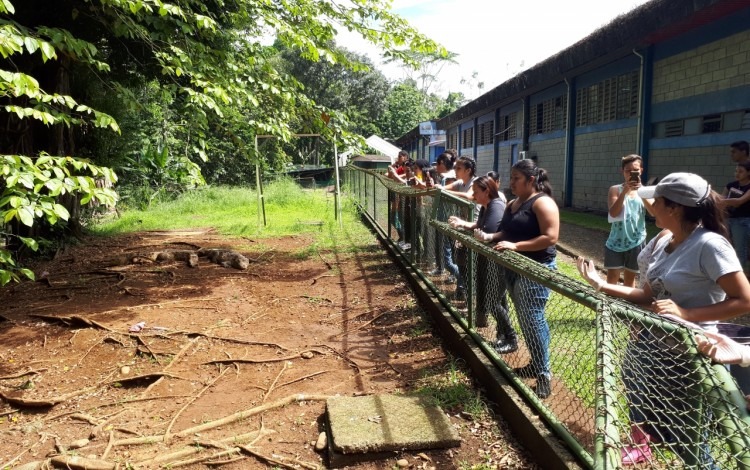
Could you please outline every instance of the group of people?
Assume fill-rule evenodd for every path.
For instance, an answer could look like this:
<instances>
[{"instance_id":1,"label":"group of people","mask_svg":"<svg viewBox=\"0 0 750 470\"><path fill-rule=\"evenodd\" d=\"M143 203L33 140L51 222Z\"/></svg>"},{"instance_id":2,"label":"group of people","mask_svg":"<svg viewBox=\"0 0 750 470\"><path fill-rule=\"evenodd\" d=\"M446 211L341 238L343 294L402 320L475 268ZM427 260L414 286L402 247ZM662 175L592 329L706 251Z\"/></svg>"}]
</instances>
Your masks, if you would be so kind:
<instances>
[{"instance_id":1,"label":"group of people","mask_svg":"<svg viewBox=\"0 0 750 470\"><path fill-rule=\"evenodd\" d=\"M730 145L736 180L727 184L721 196L699 175L683 172L671 173L652 186L642 185L643 161L639 155L627 155L620 160L623 182L611 187L608 193L608 217L612 227L604 249L606 279L600 276L592 261L577 260L578 273L599 292L629 301L661 315L698 325L696 340L699 350L719 363L750 365L750 349L717 332L716 323L750 312L750 283L748 279L748 242L750 238L750 161L747 142L741 141ZM560 225L558 208L552 197L548 174L532 160L521 160L511 167L510 190L514 198L507 202L495 178L475 175L476 165L472 157L458 157L451 151L441 154L436 162L437 178L420 171L428 162L414 162L413 176L394 167L388 174L408 185L409 178L416 177L418 187L435 187L475 202L481 208L475 221L452 216L447 221L453 228L471 231L476 239L490 244L495 251L513 250L554 270ZM621 370L630 408L631 431L629 441L622 449L622 460L627 466L651 459L650 442L668 442L682 459L709 468L715 467L705 439L695 447L691 419L707 410L684 409L695 401L686 382L690 370L675 371L675 353L657 333L641 330L632 335ZM542 399L551 394L551 376L549 352L550 334L544 310L551 290L510 270L503 270L496 290L502 290L501 300L487 305L487 270L494 266L481 256L477 268L477 326L485 326L488 312L498 320L496 351L506 354L518 350L518 339L509 319L505 291L513 302L521 331L531 358L529 365L515 371L519 376L536 378L535 393ZM436 267L431 275L447 271L457 284L457 292L463 291L465 274L454 261L455 249L449 237L441 236L436 243ZM650 214L662 231L650 241L646 240L646 214ZM675 376L664 376L671 368ZM660 410L660 404L672 411Z\"/></svg>"},{"instance_id":2,"label":"group of people","mask_svg":"<svg viewBox=\"0 0 750 470\"><path fill-rule=\"evenodd\" d=\"M471 231L476 239L492 244L493 249L516 251L555 270L556 247L559 231L559 211L551 195L552 190L547 173L532 160L521 160L511 167L510 190L514 197L509 203L499 188L497 174L476 177L476 164L473 158L466 156L456 157L455 151L448 151L437 157L436 166L439 182L433 181L423 187L434 186L453 195L473 201L480 207L475 220L466 220L456 216L449 216L447 221L453 228ZM510 353L518 349L517 335L508 316L506 290L515 306L521 331L528 347L531 359L528 365L515 371L519 376L536 378L535 393L541 398L547 398L551 393L551 373L549 352L550 334L544 311L550 292L548 288L508 270L502 270L500 285L492 288L501 290L498 301L488 306L488 290L486 271L494 268L485 258L479 258L477 269L477 301L477 326L486 326L488 316L493 315L498 321L498 335L495 347L499 353ZM446 271L456 280L458 298L465 296L465 273L454 259L457 254L450 237L441 236L436 244L436 268L430 274L439 275ZM387 172L392 179L408 184L408 174L405 170L401 176L395 167Z\"/></svg>"},{"instance_id":3,"label":"group of people","mask_svg":"<svg viewBox=\"0 0 750 470\"><path fill-rule=\"evenodd\" d=\"M727 185L722 195L717 193L703 177L690 173L671 173L652 186L641 186L642 159L635 154L622 158L623 183L611 187L609 191L609 217L612 227L605 249L606 280L600 276L592 262L578 258L578 271L596 290L642 306L656 313L697 325L696 340L700 350L716 361L746 365L750 363L750 349L716 332L717 322L750 313L750 284L747 277L747 245L750 232L750 182L747 142L742 141L731 144L731 156L736 165L736 180ZM684 361L676 360L680 353L657 333L641 330L633 333L624 358L622 374L630 407L631 430L629 443L621 449L623 464L637 464L651 459L650 442L668 442L684 460L708 468L715 468L703 431L696 433L702 411L691 409L695 392L689 384L692 375ZM646 244L645 216L647 212L653 216L655 225L663 230ZM636 273L640 276L639 287L635 285ZM695 446L696 434L702 441Z\"/></svg>"}]
</instances>

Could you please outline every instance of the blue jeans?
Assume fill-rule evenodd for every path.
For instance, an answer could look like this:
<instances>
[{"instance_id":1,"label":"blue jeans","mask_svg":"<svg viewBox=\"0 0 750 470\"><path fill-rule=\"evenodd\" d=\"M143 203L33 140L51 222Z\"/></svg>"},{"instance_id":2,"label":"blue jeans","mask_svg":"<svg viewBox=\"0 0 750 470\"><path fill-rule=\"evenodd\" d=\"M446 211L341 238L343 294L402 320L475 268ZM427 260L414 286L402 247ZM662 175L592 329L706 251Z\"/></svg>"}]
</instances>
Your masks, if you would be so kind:
<instances>
[{"instance_id":1,"label":"blue jeans","mask_svg":"<svg viewBox=\"0 0 750 470\"><path fill-rule=\"evenodd\" d=\"M537 376L542 375L551 376L550 359L549 353L550 337L549 327L545 315L545 308L551 292L549 288L516 273L510 270L506 270L506 285L512 301L515 307L522 333L531 357L531 367ZM556 264L554 260L544 265L552 269L556 269Z\"/></svg>"},{"instance_id":2,"label":"blue jeans","mask_svg":"<svg viewBox=\"0 0 750 470\"><path fill-rule=\"evenodd\" d=\"M746 217L738 217L734 218L729 218L729 223L733 246L741 264L744 270L747 270L748 264L748 243L750 240L750 218Z\"/></svg>"}]
</instances>

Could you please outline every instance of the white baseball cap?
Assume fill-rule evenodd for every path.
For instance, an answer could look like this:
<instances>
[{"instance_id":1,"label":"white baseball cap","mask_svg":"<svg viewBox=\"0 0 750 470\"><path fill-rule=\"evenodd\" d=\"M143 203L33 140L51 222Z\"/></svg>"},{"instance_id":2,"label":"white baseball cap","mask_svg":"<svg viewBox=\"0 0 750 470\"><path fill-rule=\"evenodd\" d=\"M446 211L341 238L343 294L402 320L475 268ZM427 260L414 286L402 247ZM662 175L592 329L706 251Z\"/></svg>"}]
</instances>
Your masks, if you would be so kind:
<instances>
[{"instance_id":1,"label":"white baseball cap","mask_svg":"<svg viewBox=\"0 0 750 470\"><path fill-rule=\"evenodd\" d=\"M709 198L711 190L710 184L698 174L679 172L669 174L659 181L658 185L652 186L646 186L639 188L637 192L640 197L648 199L659 197L663 197L681 205L689 207L698 207Z\"/></svg>"}]
</instances>

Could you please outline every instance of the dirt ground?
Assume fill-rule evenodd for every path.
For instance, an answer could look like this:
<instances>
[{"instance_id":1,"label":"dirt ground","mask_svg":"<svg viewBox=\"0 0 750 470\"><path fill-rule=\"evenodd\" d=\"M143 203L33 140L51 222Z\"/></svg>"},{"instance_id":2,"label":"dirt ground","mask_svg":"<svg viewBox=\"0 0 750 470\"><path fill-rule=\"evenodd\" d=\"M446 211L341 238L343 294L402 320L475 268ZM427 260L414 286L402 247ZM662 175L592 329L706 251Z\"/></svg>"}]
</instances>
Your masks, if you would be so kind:
<instances>
[{"instance_id":1,"label":"dirt ground","mask_svg":"<svg viewBox=\"0 0 750 470\"><path fill-rule=\"evenodd\" d=\"M324 252L307 257L300 254L312 241L304 235L274 240L227 239L207 230L179 232L149 232L111 238L91 238L48 261L33 266L39 280L0 289L0 466L4 469L62 454L118 464L120 468L208 468L209 462L224 462L223 469L326 467L326 453L313 448L323 425L324 403L326 396L414 392L427 377L444 375L451 361L423 318L404 279L381 248L375 244L359 253ZM406 459L412 468L529 468L534 466L498 417L474 418L459 408L446 410L463 441L459 449L396 453L390 459L355 465L359 469L394 468L398 459ZM194 250L200 248L232 248L250 258L249 270L231 269L201 258L196 269L183 262L154 263L139 255L165 250ZM126 254L138 263L112 267L111 258ZM129 332L131 325L146 322L141 332Z\"/></svg>"}]
</instances>

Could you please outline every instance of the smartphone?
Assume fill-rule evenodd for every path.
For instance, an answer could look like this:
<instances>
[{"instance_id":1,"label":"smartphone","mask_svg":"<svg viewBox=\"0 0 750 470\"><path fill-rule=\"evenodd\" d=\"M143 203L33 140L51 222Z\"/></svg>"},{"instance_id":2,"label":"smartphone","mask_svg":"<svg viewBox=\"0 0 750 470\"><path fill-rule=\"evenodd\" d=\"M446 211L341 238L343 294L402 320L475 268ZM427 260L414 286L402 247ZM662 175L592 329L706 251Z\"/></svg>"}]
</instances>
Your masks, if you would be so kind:
<instances>
[{"instance_id":1,"label":"smartphone","mask_svg":"<svg viewBox=\"0 0 750 470\"><path fill-rule=\"evenodd\" d=\"M632 182L636 182L640 181L640 172L638 171L630 171L630 181Z\"/></svg>"}]
</instances>

